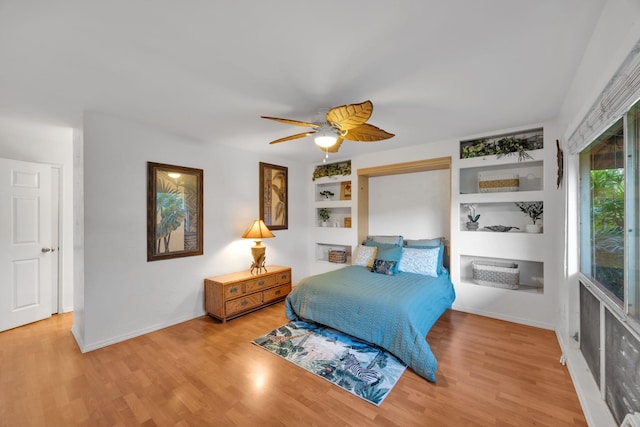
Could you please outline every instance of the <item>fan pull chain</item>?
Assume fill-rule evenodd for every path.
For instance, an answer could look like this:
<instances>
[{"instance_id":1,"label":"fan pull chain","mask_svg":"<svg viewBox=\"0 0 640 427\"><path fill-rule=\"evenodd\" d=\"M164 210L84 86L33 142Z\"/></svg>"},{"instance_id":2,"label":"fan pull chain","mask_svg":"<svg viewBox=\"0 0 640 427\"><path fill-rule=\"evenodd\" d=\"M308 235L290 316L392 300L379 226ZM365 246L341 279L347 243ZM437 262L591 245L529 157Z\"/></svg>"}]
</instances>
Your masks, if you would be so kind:
<instances>
[{"instance_id":1,"label":"fan pull chain","mask_svg":"<svg viewBox=\"0 0 640 427\"><path fill-rule=\"evenodd\" d=\"M325 158L323 159L323 163L327 163L326 162L328 158L328 147L324 150L326 150Z\"/></svg>"}]
</instances>

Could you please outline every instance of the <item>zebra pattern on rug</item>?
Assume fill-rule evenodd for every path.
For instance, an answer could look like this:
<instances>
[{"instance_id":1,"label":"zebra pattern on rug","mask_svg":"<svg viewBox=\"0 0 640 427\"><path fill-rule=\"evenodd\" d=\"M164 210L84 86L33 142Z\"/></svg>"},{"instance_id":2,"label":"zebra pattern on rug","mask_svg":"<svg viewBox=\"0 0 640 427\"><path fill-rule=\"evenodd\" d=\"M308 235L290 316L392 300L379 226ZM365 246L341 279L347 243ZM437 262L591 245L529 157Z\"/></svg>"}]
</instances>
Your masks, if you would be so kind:
<instances>
[{"instance_id":1,"label":"zebra pattern on rug","mask_svg":"<svg viewBox=\"0 0 640 427\"><path fill-rule=\"evenodd\" d=\"M382 403L406 368L395 356L376 346L327 327L310 322L294 321L257 338L251 342L279 356L377 406Z\"/></svg>"}]
</instances>

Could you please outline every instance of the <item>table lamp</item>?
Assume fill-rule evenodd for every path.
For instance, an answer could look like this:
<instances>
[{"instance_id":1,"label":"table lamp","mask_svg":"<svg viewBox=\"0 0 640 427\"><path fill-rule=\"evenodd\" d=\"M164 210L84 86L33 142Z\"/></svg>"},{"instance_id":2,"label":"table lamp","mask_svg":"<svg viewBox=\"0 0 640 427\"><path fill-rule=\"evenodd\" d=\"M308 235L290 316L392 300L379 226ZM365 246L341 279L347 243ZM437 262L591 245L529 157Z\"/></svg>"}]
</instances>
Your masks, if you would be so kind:
<instances>
[{"instance_id":1,"label":"table lamp","mask_svg":"<svg viewBox=\"0 0 640 427\"><path fill-rule=\"evenodd\" d=\"M251 249L253 260L251 267L251 274L256 269L259 274L264 269L265 273L267 271L265 265L265 258L266 246L262 245L262 239L276 237L267 227L262 220L256 219L241 237L245 238L254 239L256 244Z\"/></svg>"}]
</instances>

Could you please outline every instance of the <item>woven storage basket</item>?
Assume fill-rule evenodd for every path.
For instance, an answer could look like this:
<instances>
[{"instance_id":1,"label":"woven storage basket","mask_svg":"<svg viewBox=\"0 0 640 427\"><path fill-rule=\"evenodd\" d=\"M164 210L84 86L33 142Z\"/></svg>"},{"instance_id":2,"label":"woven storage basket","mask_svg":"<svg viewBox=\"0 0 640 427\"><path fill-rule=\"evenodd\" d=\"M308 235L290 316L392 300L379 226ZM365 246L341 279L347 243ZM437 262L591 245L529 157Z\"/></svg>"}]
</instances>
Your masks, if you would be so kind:
<instances>
[{"instance_id":1,"label":"woven storage basket","mask_svg":"<svg viewBox=\"0 0 640 427\"><path fill-rule=\"evenodd\" d=\"M489 173L478 172L478 184L480 193L504 192L519 191L519 176L516 174L508 174L496 175L495 173L487 174Z\"/></svg>"},{"instance_id":2,"label":"woven storage basket","mask_svg":"<svg viewBox=\"0 0 640 427\"><path fill-rule=\"evenodd\" d=\"M329 262L336 263L346 263L346 251L333 250L329 250L328 254L328 258Z\"/></svg>"},{"instance_id":3,"label":"woven storage basket","mask_svg":"<svg viewBox=\"0 0 640 427\"><path fill-rule=\"evenodd\" d=\"M473 282L482 285L510 289L517 289L519 286L519 269L518 264L512 263L493 262L483 261L472 261Z\"/></svg>"}]
</instances>

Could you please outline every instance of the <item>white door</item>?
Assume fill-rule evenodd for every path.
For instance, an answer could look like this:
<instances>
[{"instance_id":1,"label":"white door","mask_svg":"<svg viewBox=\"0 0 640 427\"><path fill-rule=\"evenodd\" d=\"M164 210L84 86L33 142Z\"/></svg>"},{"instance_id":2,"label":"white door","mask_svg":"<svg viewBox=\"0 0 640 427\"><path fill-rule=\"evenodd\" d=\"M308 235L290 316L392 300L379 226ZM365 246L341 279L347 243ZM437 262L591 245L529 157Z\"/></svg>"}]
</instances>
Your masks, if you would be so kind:
<instances>
[{"instance_id":1,"label":"white door","mask_svg":"<svg viewBox=\"0 0 640 427\"><path fill-rule=\"evenodd\" d=\"M9 329L49 317L52 311L51 282L51 249L51 223L51 167L46 165L4 159L0 159L0 331Z\"/></svg>"}]
</instances>

